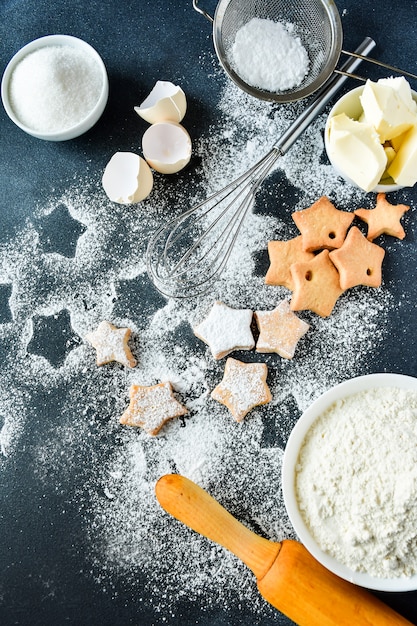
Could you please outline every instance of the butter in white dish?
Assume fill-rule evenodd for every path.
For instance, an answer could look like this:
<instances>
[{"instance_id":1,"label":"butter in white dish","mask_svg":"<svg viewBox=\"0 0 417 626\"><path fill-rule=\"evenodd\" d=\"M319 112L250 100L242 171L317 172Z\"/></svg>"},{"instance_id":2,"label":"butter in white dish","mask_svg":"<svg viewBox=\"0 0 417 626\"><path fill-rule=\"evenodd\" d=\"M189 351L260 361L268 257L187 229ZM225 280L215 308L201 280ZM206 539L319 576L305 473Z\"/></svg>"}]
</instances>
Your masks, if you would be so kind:
<instances>
[{"instance_id":1,"label":"butter in white dish","mask_svg":"<svg viewBox=\"0 0 417 626\"><path fill-rule=\"evenodd\" d=\"M374 127L370 124L353 120L343 113L334 117L330 120L329 151L329 155L338 166L353 182L366 191L371 191L379 182L387 166L387 156Z\"/></svg>"},{"instance_id":2,"label":"butter in white dish","mask_svg":"<svg viewBox=\"0 0 417 626\"><path fill-rule=\"evenodd\" d=\"M331 163L348 181L352 182L365 191L382 191L384 186L396 188L407 186L412 187L417 181L417 96L404 77L379 79L376 83L368 79L364 87L352 90L340 99L333 108L326 125L326 149Z\"/></svg>"}]
</instances>

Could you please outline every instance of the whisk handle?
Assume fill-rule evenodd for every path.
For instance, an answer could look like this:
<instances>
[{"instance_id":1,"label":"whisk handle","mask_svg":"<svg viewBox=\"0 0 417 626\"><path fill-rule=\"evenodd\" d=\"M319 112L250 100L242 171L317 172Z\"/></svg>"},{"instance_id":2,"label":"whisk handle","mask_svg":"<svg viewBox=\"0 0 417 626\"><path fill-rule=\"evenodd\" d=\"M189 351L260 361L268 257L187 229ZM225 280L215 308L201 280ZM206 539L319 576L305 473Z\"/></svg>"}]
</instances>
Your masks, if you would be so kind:
<instances>
[{"instance_id":1,"label":"whisk handle","mask_svg":"<svg viewBox=\"0 0 417 626\"><path fill-rule=\"evenodd\" d=\"M281 155L284 155L317 116L340 89L349 76L345 75L339 75L334 73L327 81L319 91L314 99L281 136L274 147ZM363 60L362 57L366 57L369 53L376 45L375 41L369 37L366 37L354 52L361 57L352 57L343 64L340 69L346 72L353 72Z\"/></svg>"}]
</instances>

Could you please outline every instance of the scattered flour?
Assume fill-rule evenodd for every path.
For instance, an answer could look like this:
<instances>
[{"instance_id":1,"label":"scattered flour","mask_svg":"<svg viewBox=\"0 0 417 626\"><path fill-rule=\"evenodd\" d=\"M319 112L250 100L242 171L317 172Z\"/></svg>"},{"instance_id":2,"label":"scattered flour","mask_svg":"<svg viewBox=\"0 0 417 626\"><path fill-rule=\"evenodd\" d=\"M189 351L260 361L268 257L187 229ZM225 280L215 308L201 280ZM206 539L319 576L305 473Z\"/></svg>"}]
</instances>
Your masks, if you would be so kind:
<instances>
[{"instance_id":1,"label":"scattered flour","mask_svg":"<svg viewBox=\"0 0 417 626\"><path fill-rule=\"evenodd\" d=\"M323 550L352 569L383 578L415 575L417 571L417 505L415 496L417 487L417 393L397 388L375 388L348 397L334 404L314 422L306 436L300 452L296 468L296 490L302 516L317 542Z\"/></svg>"},{"instance_id":2,"label":"scattered flour","mask_svg":"<svg viewBox=\"0 0 417 626\"><path fill-rule=\"evenodd\" d=\"M254 211L248 215L228 266L212 292L189 301L165 300L153 291L154 301L146 297L150 289L144 259L148 236L167 214L180 211L236 177L260 158L300 111L299 103L281 109L252 100L228 81L220 103L217 123L195 142L195 152L202 164L188 171L177 185L157 176L151 196L139 205L127 208L110 203L101 189L99 172L71 183L64 195L52 197L34 209L34 217L10 243L0 248L0 282L13 284L9 303L14 321L0 325L1 347L10 355L0 363L1 433L3 471L7 471L9 458L19 452L25 431L34 424L39 435L34 454L35 479L79 510L84 524L86 545L84 573L115 595L123 584L135 601L150 605L162 622L180 618L182 601L196 603L202 611L214 608L227 612L242 603L251 607L255 623L280 618L259 596L251 572L233 556L163 514L154 497L154 483L165 472L178 471L201 484L250 527L273 540L294 536L281 496L281 466L284 443L297 416L324 390L346 378L361 373L389 330L388 317L397 304L387 284L378 289L358 288L341 296L330 319L323 319L306 312L300 316L311 324L292 361L275 355L255 355L268 365L271 403L253 410L241 424L234 423L227 409L210 398L210 392L222 379L224 361L215 362L208 347L193 335L192 328L205 317L214 300L222 300L230 307L269 310L289 294L284 288L272 288L264 284L265 262L261 257L270 238L286 238L296 234L290 215L294 209L306 207L324 193L334 198L338 207L349 211L361 201L360 192L340 181L330 166L321 161L323 117L317 120L275 168L258 197ZM190 410L187 418L170 421L157 437L150 437L144 431L120 427L119 420L128 403L128 390L131 384L149 385L170 379L179 400ZM55 316L64 309L69 312L72 330L80 338L60 367L53 367L45 357L29 351L36 316ZM119 364L96 367L94 349L83 338L104 319L132 330L137 367L129 371ZM65 205L71 217L87 227L77 243L74 259L43 251L35 223L47 220L58 205ZM41 396L43 409L35 410Z\"/></svg>"},{"instance_id":3,"label":"scattered flour","mask_svg":"<svg viewBox=\"0 0 417 626\"><path fill-rule=\"evenodd\" d=\"M286 91L300 85L307 73L309 66L308 54L299 37L294 34L294 25L254 17L237 31L231 51L234 67L237 73L247 84L267 91L274 92Z\"/></svg>"}]
</instances>

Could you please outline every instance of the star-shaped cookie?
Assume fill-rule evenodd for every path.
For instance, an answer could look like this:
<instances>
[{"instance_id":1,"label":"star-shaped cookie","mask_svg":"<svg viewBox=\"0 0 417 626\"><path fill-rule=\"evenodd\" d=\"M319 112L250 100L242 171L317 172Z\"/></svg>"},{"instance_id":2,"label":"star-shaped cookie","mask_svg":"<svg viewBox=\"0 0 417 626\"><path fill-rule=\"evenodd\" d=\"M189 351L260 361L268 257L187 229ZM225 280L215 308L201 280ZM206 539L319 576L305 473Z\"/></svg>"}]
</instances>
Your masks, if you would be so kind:
<instances>
[{"instance_id":1,"label":"star-shaped cookie","mask_svg":"<svg viewBox=\"0 0 417 626\"><path fill-rule=\"evenodd\" d=\"M136 366L136 361L128 345L128 342L131 335L131 329L127 328L118 328L104 319L98 326L96 330L86 335L86 338L96 350L97 355L96 360L98 366L114 361L116 361L128 367L132 368Z\"/></svg>"},{"instance_id":2,"label":"star-shaped cookie","mask_svg":"<svg viewBox=\"0 0 417 626\"><path fill-rule=\"evenodd\" d=\"M264 282L268 285L283 286L291 290L293 289L293 284L290 267L294 262L301 261L308 261L315 255L311 252L308 252L303 249L303 238L301 235L286 241L273 240L268 242L268 251L270 263Z\"/></svg>"},{"instance_id":3,"label":"star-shaped cookie","mask_svg":"<svg viewBox=\"0 0 417 626\"><path fill-rule=\"evenodd\" d=\"M385 254L385 250L367 239L355 225L349 231L342 247L329 253L329 257L336 267L339 273L340 287L345 290L358 285L363 285L371 287L380 287L382 280L382 263Z\"/></svg>"},{"instance_id":4,"label":"star-shaped cookie","mask_svg":"<svg viewBox=\"0 0 417 626\"><path fill-rule=\"evenodd\" d=\"M151 386L132 385L129 392L130 400L130 404L120 419L120 423L126 425L134 427L141 427L151 435L156 435L167 421L173 418L184 415L189 411L176 400L173 394L173 390L170 382L164 382Z\"/></svg>"},{"instance_id":5,"label":"star-shaped cookie","mask_svg":"<svg viewBox=\"0 0 417 626\"><path fill-rule=\"evenodd\" d=\"M322 249L332 249L339 248L345 239L346 233L354 218L354 214L349 212L338 210L326 196L322 196L312 205L309 208L292 213L292 217L303 237L303 249L311 252Z\"/></svg>"},{"instance_id":6,"label":"star-shaped cookie","mask_svg":"<svg viewBox=\"0 0 417 626\"><path fill-rule=\"evenodd\" d=\"M326 317L330 315L338 298L345 291L340 287L339 274L336 268L329 258L329 251L326 249L316 255L312 261L301 263L296 263L291 266L291 271L295 286L290 303L290 307L292 311L305 310L310 310L316 313L322 317Z\"/></svg>"},{"instance_id":7,"label":"star-shaped cookie","mask_svg":"<svg viewBox=\"0 0 417 626\"><path fill-rule=\"evenodd\" d=\"M213 357L218 360L235 350L249 350L253 348L255 344L251 328L251 324L253 316L253 312L248 309L234 309L217 300L213 305L207 317L198 325L193 330L194 334L203 341L210 347Z\"/></svg>"},{"instance_id":8,"label":"star-shaped cookie","mask_svg":"<svg viewBox=\"0 0 417 626\"><path fill-rule=\"evenodd\" d=\"M367 209L361 208L354 211L353 213L368 224L367 239L371 241L384 233L400 239L404 239L405 232L400 222L401 217L411 208L405 204L392 205L387 201L385 193L378 193L375 209Z\"/></svg>"},{"instance_id":9,"label":"star-shaped cookie","mask_svg":"<svg viewBox=\"0 0 417 626\"><path fill-rule=\"evenodd\" d=\"M260 332L256 347L256 351L262 353L269 353L273 352L279 354L281 357L289 359L293 358L296 346L300 338L306 333L309 328L308 324L299 318L291 311L288 300L283 300L276 308L271 311L255 311L255 317Z\"/></svg>"},{"instance_id":10,"label":"star-shaped cookie","mask_svg":"<svg viewBox=\"0 0 417 626\"><path fill-rule=\"evenodd\" d=\"M211 397L223 404L227 407L236 421L240 422L250 410L256 406L265 404L271 401L272 396L266 381L268 371L265 363L244 363L238 360L229 357L226 362L223 379L215 388L211 393Z\"/></svg>"}]
</instances>

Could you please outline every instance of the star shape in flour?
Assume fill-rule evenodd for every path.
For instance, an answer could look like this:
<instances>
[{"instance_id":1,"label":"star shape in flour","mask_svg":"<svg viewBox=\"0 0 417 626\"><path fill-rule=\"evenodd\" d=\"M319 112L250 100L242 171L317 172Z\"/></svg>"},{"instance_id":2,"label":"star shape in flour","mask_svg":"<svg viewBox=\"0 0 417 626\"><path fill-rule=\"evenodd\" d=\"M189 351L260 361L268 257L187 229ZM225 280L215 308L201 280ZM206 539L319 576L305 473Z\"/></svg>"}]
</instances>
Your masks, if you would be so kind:
<instances>
[{"instance_id":1,"label":"star shape in flour","mask_svg":"<svg viewBox=\"0 0 417 626\"><path fill-rule=\"evenodd\" d=\"M331 261L329 257L329 251L326 249L315 256L310 262L296 263L291 266L291 271L294 282L294 291L292 295L290 306L292 311L305 310L310 310L325 318L330 315L338 298L345 291L340 287L339 274L335 266Z\"/></svg>"},{"instance_id":2,"label":"star shape in flour","mask_svg":"<svg viewBox=\"0 0 417 626\"><path fill-rule=\"evenodd\" d=\"M104 319L98 326L96 330L86 335L86 338L96 350L97 355L96 360L98 366L114 361L118 362L127 367L132 368L136 366L136 360L133 356L128 344L129 339L131 335L131 328L118 328Z\"/></svg>"},{"instance_id":3,"label":"star shape in flour","mask_svg":"<svg viewBox=\"0 0 417 626\"><path fill-rule=\"evenodd\" d=\"M330 252L329 256L339 272L340 282L341 288L346 289L359 285L363 285L371 287L380 287L382 280L382 263L385 254L385 250L367 239L355 225L349 231L345 241L339 249Z\"/></svg>"},{"instance_id":4,"label":"star shape in flour","mask_svg":"<svg viewBox=\"0 0 417 626\"><path fill-rule=\"evenodd\" d=\"M297 344L300 339L309 329L309 325L298 317L290 310L290 306L288 300L283 300L276 308L271 311L255 311L255 317L260 332L256 347L256 351L262 353L269 353L273 352L278 354L284 358L291 359L294 355Z\"/></svg>"},{"instance_id":5,"label":"star shape in flour","mask_svg":"<svg viewBox=\"0 0 417 626\"><path fill-rule=\"evenodd\" d=\"M78 239L86 230L86 226L72 217L66 205L61 203L49 214L36 222L36 226L39 233L40 242L45 253L56 253L68 258L72 258L75 256Z\"/></svg>"},{"instance_id":6,"label":"star shape in flour","mask_svg":"<svg viewBox=\"0 0 417 626\"><path fill-rule=\"evenodd\" d=\"M129 426L142 428L151 435L156 435L168 420L184 415L188 412L186 408L175 399L171 383L167 381L152 386L132 385L129 392L130 400L130 404L120 419L120 423Z\"/></svg>"},{"instance_id":7,"label":"star shape in flour","mask_svg":"<svg viewBox=\"0 0 417 626\"><path fill-rule=\"evenodd\" d=\"M291 290L293 289L293 282L290 269L291 265L295 262L304 261L308 261L314 257L314 253L305 251L303 247L303 237L300 235L289 240L284 241L274 240L268 242L268 252L270 263L264 282L268 285L283 286Z\"/></svg>"},{"instance_id":8,"label":"star shape in flour","mask_svg":"<svg viewBox=\"0 0 417 626\"><path fill-rule=\"evenodd\" d=\"M266 363L244 363L233 358L229 357L226 362L223 378L211 393L211 397L227 407L236 421L240 422L250 410L256 406L262 405L270 402L272 396L266 381L268 371Z\"/></svg>"},{"instance_id":9,"label":"star shape in flour","mask_svg":"<svg viewBox=\"0 0 417 626\"><path fill-rule=\"evenodd\" d=\"M249 350L253 348L255 344L251 328L251 324L253 316L253 312L248 309L234 309L217 300L213 305L208 315L200 324L193 328L193 333L210 347L213 357L218 360L235 350Z\"/></svg>"},{"instance_id":10,"label":"star shape in flour","mask_svg":"<svg viewBox=\"0 0 417 626\"><path fill-rule=\"evenodd\" d=\"M59 367L63 365L69 352L80 343L80 337L74 333L71 322L71 317L68 310L64 309L59 312L49 316L35 316L32 318L33 330L33 334L27 346L28 353L41 356L50 362L52 366Z\"/></svg>"},{"instance_id":11,"label":"star shape in flour","mask_svg":"<svg viewBox=\"0 0 417 626\"><path fill-rule=\"evenodd\" d=\"M345 238L348 229L354 218L354 213L338 210L326 196L322 196L312 205L309 208L292 213L292 217L303 237L303 249L311 252L322 249L334 249L341 246Z\"/></svg>"},{"instance_id":12,"label":"star shape in flour","mask_svg":"<svg viewBox=\"0 0 417 626\"><path fill-rule=\"evenodd\" d=\"M400 239L404 239L405 232L400 222L401 217L411 208L405 204L393 205L386 200L386 193L377 193L377 199L375 209L367 209L361 208L354 211L354 214L367 223L368 227L367 239L371 241L384 233Z\"/></svg>"}]
</instances>

